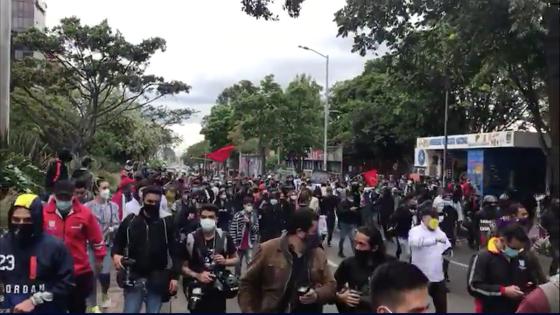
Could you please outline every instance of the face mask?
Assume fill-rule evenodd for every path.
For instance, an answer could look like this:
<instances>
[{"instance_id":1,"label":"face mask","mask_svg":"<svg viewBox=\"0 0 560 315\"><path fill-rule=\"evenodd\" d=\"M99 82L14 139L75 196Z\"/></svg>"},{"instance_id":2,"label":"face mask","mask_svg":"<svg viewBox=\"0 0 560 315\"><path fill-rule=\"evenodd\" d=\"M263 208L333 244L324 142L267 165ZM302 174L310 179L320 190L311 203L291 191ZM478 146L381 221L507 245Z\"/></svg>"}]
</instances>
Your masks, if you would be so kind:
<instances>
[{"instance_id":1,"label":"face mask","mask_svg":"<svg viewBox=\"0 0 560 315\"><path fill-rule=\"evenodd\" d=\"M511 248L506 245L504 250L503 251L504 255L505 255L510 258L514 258L518 256L519 254L519 250Z\"/></svg>"},{"instance_id":2,"label":"face mask","mask_svg":"<svg viewBox=\"0 0 560 315\"><path fill-rule=\"evenodd\" d=\"M223 200L224 200L228 197L224 194L223 194L219 196L221 197L220 198Z\"/></svg>"},{"instance_id":3,"label":"face mask","mask_svg":"<svg viewBox=\"0 0 560 315\"><path fill-rule=\"evenodd\" d=\"M276 199L270 199L270 204L274 206L274 205L278 204L278 200Z\"/></svg>"},{"instance_id":4,"label":"face mask","mask_svg":"<svg viewBox=\"0 0 560 315\"><path fill-rule=\"evenodd\" d=\"M210 232L214 230L216 226L216 221L213 219L207 218L205 218L200 220L200 224L203 231L208 232Z\"/></svg>"},{"instance_id":5,"label":"face mask","mask_svg":"<svg viewBox=\"0 0 560 315\"><path fill-rule=\"evenodd\" d=\"M100 195L101 199L106 200L108 200L110 197L110 191L109 189L105 189L101 191L100 190Z\"/></svg>"},{"instance_id":6,"label":"face mask","mask_svg":"<svg viewBox=\"0 0 560 315\"><path fill-rule=\"evenodd\" d=\"M431 218L428 222L428 224L427 225L430 230L436 230L439 225L439 220L435 218Z\"/></svg>"},{"instance_id":7,"label":"face mask","mask_svg":"<svg viewBox=\"0 0 560 315\"><path fill-rule=\"evenodd\" d=\"M244 206L244 210L248 212L252 212L253 210L253 206L249 205L245 205L247 206Z\"/></svg>"},{"instance_id":8,"label":"face mask","mask_svg":"<svg viewBox=\"0 0 560 315\"><path fill-rule=\"evenodd\" d=\"M70 201L62 201L55 199L57 209L63 214L67 214L69 213L72 206L72 202Z\"/></svg>"},{"instance_id":9,"label":"face mask","mask_svg":"<svg viewBox=\"0 0 560 315\"><path fill-rule=\"evenodd\" d=\"M294 201L297 200L297 196L293 195L289 197L291 198L290 199Z\"/></svg>"},{"instance_id":10,"label":"face mask","mask_svg":"<svg viewBox=\"0 0 560 315\"><path fill-rule=\"evenodd\" d=\"M372 251L356 250L355 252L355 256L358 261L362 263L367 263L367 262L371 256Z\"/></svg>"},{"instance_id":11,"label":"face mask","mask_svg":"<svg viewBox=\"0 0 560 315\"><path fill-rule=\"evenodd\" d=\"M189 196L190 195L186 194L182 196L182 200L187 201L189 200Z\"/></svg>"},{"instance_id":12,"label":"face mask","mask_svg":"<svg viewBox=\"0 0 560 315\"><path fill-rule=\"evenodd\" d=\"M27 244L30 242L33 235L33 225L31 224L12 224L12 232L17 242L23 245Z\"/></svg>"},{"instance_id":13,"label":"face mask","mask_svg":"<svg viewBox=\"0 0 560 315\"><path fill-rule=\"evenodd\" d=\"M159 213L159 204L151 205L145 204L144 203L143 208L147 215L151 217L152 218L157 217Z\"/></svg>"}]
</instances>

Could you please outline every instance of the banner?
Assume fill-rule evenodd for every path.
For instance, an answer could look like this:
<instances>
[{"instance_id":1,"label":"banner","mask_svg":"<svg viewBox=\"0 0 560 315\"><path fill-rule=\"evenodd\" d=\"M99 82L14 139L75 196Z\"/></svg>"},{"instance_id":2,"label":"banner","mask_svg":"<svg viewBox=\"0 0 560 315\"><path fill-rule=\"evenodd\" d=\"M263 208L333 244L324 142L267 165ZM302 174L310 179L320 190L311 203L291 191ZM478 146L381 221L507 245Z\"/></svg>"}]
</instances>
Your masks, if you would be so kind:
<instances>
[{"instance_id":1,"label":"banner","mask_svg":"<svg viewBox=\"0 0 560 315\"><path fill-rule=\"evenodd\" d=\"M368 187L374 187L377 185L378 179L377 169L373 169L366 172L362 173L362 175Z\"/></svg>"},{"instance_id":2,"label":"banner","mask_svg":"<svg viewBox=\"0 0 560 315\"><path fill-rule=\"evenodd\" d=\"M219 162L223 162L228 159L231 153L235 148L233 145L229 145L218 149L217 150L206 155L206 157L214 161Z\"/></svg>"}]
</instances>

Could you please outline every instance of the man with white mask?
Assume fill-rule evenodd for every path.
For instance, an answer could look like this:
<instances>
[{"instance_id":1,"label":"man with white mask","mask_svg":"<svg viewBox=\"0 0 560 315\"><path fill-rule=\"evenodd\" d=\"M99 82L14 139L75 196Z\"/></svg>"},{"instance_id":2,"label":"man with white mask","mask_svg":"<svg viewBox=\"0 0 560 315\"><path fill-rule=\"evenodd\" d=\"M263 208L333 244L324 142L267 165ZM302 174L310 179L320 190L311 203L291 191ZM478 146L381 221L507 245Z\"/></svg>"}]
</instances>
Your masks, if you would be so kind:
<instances>
[{"instance_id":1,"label":"man with white mask","mask_svg":"<svg viewBox=\"0 0 560 315\"><path fill-rule=\"evenodd\" d=\"M203 204L200 209L200 228L188 235L186 240L187 260L183 266L182 272L185 280L185 290L189 296L193 296L193 290L197 289L201 291L200 299L193 305L189 298L189 311L192 313L226 313L226 298L229 292L225 292L227 288L215 285L216 281L222 282L225 276L230 274L226 268L237 265L238 259L235 246L231 236L217 227L217 222L218 208L211 204Z\"/></svg>"}]
</instances>

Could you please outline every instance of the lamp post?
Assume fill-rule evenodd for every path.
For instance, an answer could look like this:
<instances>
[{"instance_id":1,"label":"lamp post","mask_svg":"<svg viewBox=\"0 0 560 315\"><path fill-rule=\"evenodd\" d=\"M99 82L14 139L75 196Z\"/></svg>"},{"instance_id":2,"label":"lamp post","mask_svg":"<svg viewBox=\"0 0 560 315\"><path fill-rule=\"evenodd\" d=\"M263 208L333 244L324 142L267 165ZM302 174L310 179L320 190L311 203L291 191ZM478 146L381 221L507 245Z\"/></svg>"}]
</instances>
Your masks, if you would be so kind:
<instances>
[{"instance_id":1,"label":"lamp post","mask_svg":"<svg viewBox=\"0 0 560 315\"><path fill-rule=\"evenodd\" d=\"M327 172L327 161L328 145L327 141L328 133L329 106L329 56L321 53L313 49L306 46L299 45L298 48L311 51L322 57L326 59L326 69L325 90L325 94L324 117L324 127L323 150L323 170Z\"/></svg>"},{"instance_id":2,"label":"lamp post","mask_svg":"<svg viewBox=\"0 0 560 315\"><path fill-rule=\"evenodd\" d=\"M0 0L0 148L7 147L9 140L9 132L10 96L10 73L11 43L11 30L12 8L11 10L12 0Z\"/></svg>"},{"instance_id":3,"label":"lamp post","mask_svg":"<svg viewBox=\"0 0 560 315\"><path fill-rule=\"evenodd\" d=\"M444 82L445 86L445 98L444 121L444 140L443 163L443 171L442 182L444 188L447 184L447 164L448 142L448 111L449 105L448 101L449 97L449 89L450 83L448 77L446 77Z\"/></svg>"}]
</instances>

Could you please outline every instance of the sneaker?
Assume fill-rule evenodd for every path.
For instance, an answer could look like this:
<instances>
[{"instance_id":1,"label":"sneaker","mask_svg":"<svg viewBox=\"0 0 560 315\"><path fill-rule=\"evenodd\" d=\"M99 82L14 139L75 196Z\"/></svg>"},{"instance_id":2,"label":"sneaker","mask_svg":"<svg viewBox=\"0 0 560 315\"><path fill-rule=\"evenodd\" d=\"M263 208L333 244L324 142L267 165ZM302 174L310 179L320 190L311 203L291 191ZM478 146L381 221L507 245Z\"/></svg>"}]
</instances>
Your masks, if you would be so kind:
<instances>
[{"instance_id":1,"label":"sneaker","mask_svg":"<svg viewBox=\"0 0 560 315\"><path fill-rule=\"evenodd\" d=\"M90 307L88 311L86 312L91 313L103 313L99 307L100 306L95 305L97 306Z\"/></svg>"},{"instance_id":2,"label":"sneaker","mask_svg":"<svg viewBox=\"0 0 560 315\"><path fill-rule=\"evenodd\" d=\"M107 309L112 307L112 301L108 295L103 295L102 298L102 303L101 307Z\"/></svg>"}]
</instances>

